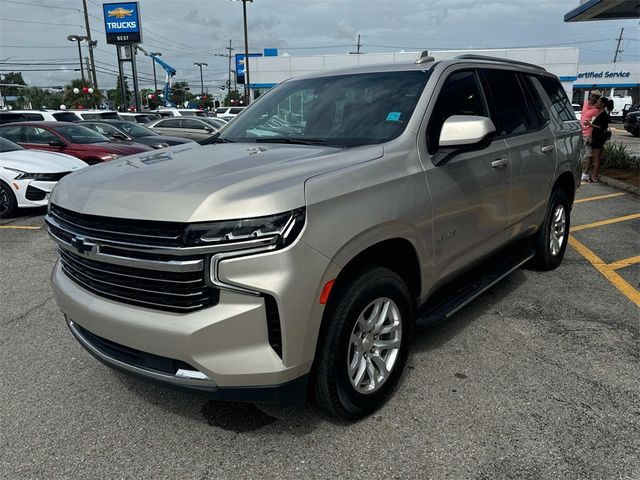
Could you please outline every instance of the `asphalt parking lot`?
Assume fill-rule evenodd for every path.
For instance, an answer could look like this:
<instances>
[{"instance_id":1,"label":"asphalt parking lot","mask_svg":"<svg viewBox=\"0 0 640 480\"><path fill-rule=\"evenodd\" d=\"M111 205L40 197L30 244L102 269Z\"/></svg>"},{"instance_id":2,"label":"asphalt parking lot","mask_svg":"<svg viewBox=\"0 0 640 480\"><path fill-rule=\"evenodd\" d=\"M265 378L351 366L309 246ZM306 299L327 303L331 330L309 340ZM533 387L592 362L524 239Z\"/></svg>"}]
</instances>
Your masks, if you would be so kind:
<instances>
[{"instance_id":1,"label":"asphalt parking lot","mask_svg":"<svg viewBox=\"0 0 640 480\"><path fill-rule=\"evenodd\" d=\"M602 185L588 184L580 188L572 220L574 229L563 265L552 273L521 269L455 315L449 323L417 334L404 378L394 397L379 412L351 425L330 419L312 407L266 413L251 405L219 403L150 385L108 369L89 356L70 335L53 300L48 278L57 252L43 229L42 210L0 222L0 368L0 478L322 478L545 479L640 479L640 291L640 204L637 197Z\"/></svg>"}]
</instances>

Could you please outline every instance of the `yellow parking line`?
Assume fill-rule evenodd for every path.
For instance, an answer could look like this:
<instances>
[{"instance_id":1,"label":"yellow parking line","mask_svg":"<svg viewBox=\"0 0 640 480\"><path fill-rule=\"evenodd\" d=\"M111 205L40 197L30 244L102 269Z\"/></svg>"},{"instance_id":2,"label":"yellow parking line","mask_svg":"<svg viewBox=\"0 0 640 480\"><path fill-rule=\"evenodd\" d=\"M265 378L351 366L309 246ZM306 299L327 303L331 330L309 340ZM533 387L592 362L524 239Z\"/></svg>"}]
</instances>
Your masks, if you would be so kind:
<instances>
[{"instance_id":1,"label":"yellow parking line","mask_svg":"<svg viewBox=\"0 0 640 480\"><path fill-rule=\"evenodd\" d=\"M611 224L640 218L640 213L634 214L621 217L618 217L589 224L575 226L571 227L571 232L575 232L579 231L598 227Z\"/></svg>"},{"instance_id":2,"label":"yellow parking line","mask_svg":"<svg viewBox=\"0 0 640 480\"><path fill-rule=\"evenodd\" d=\"M639 307L640 307L640 292L634 288L615 272L611 266L606 264L594 253L572 236L570 236L568 241L571 246L586 259L608 280L622 293Z\"/></svg>"},{"instance_id":3,"label":"yellow parking line","mask_svg":"<svg viewBox=\"0 0 640 480\"><path fill-rule=\"evenodd\" d=\"M635 264L640 263L640 255L621 260L619 260L608 265L611 269L615 270L627 267Z\"/></svg>"},{"instance_id":4,"label":"yellow parking line","mask_svg":"<svg viewBox=\"0 0 640 480\"><path fill-rule=\"evenodd\" d=\"M588 202L598 200L610 198L617 197L624 195L625 195L625 192L619 192L621 193L616 193L610 194L591 197L579 199L574 202L576 204Z\"/></svg>"},{"instance_id":5,"label":"yellow parking line","mask_svg":"<svg viewBox=\"0 0 640 480\"><path fill-rule=\"evenodd\" d=\"M22 226L6 225L2 225L1 224L0 229L10 229L29 230L35 230L42 229L42 227L36 226Z\"/></svg>"}]
</instances>

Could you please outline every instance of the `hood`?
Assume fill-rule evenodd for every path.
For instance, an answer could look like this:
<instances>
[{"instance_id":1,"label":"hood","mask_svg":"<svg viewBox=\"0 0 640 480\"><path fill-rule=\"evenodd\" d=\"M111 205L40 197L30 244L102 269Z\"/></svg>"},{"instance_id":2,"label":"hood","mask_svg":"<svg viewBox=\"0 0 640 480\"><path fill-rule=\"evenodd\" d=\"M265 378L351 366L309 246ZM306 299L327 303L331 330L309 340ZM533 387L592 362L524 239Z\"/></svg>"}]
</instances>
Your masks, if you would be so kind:
<instances>
[{"instance_id":1,"label":"hood","mask_svg":"<svg viewBox=\"0 0 640 480\"><path fill-rule=\"evenodd\" d=\"M74 157L65 154L33 150L17 150L13 151L0 153L0 167L6 167L32 173L57 173L61 172L74 171L87 166L86 163Z\"/></svg>"},{"instance_id":2,"label":"hood","mask_svg":"<svg viewBox=\"0 0 640 480\"><path fill-rule=\"evenodd\" d=\"M380 144L346 149L339 149L330 147L274 144L227 143L202 146L184 145L162 149L150 154L142 154L94 166L62 180L50 199L57 205L81 213L124 218L184 222L206 221L264 216L305 206L304 183L309 177L381 157L384 151Z\"/></svg>"}]
</instances>

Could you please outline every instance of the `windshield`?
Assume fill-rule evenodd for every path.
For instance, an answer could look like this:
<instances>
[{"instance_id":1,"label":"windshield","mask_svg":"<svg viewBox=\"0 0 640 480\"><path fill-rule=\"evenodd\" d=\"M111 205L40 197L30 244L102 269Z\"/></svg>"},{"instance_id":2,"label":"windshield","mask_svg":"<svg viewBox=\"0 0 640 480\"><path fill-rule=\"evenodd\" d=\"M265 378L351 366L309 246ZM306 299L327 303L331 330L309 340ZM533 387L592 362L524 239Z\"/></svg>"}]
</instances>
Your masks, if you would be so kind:
<instances>
[{"instance_id":1,"label":"windshield","mask_svg":"<svg viewBox=\"0 0 640 480\"><path fill-rule=\"evenodd\" d=\"M200 121L201 120L212 126L217 130L221 128L226 125L227 122L224 122L223 120L215 118L207 117L200 118Z\"/></svg>"},{"instance_id":2,"label":"windshield","mask_svg":"<svg viewBox=\"0 0 640 480\"><path fill-rule=\"evenodd\" d=\"M222 131L219 138L227 141L301 143L324 144L346 147L387 142L403 132L430 75L430 71L397 71L344 75L287 81L276 87L239 116Z\"/></svg>"},{"instance_id":3,"label":"windshield","mask_svg":"<svg viewBox=\"0 0 640 480\"><path fill-rule=\"evenodd\" d=\"M77 125L66 125L64 126L55 127L56 131L72 143L79 144L86 144L110 141L108 138L88 128Z\"/></svg>"},{"instance_id":4,"label":"windshield","mask_svg":"<svg viewBox=\"0 0 640 480\"><path fill-rule=\"evenodd\" d=\"M135 123L129 122L122 122L117 124L117 127L131 137L138 138L159 135L150 129Z\"/></svg>"},{"instance_id":5,"label":"windshield","mask_svg":"<svg viewBox=\"0 0 640 480\"><path fill-rule=\"evenodd\" d=\"M0 152L7 152L19 150L24 150L24 148L2 137L0 137Z\"/></svg>"}]
</instances>

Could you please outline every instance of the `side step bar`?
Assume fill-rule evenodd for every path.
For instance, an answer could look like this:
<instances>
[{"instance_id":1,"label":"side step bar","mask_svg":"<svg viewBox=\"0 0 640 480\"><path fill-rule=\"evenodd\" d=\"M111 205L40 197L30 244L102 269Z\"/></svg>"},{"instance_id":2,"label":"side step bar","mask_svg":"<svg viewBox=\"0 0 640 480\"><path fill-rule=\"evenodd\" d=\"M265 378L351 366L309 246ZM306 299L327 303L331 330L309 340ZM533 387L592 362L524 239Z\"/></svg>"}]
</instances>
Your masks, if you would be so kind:
<instances>
[{"instance_id":1,"label":"side step bar","mask_svg":"<svg viewBox=\"0 0 640 480\"><path fill-rule=\"evenodd\" d=\"M418 311L416 322L417 328L426 328L443 322L478 296L526 263L535 256L535 251L531 245L520 243L506 249L484 261L479 265L468 272L464 273L460 278L438 290Z\"/></svg>"}]
</instances>

